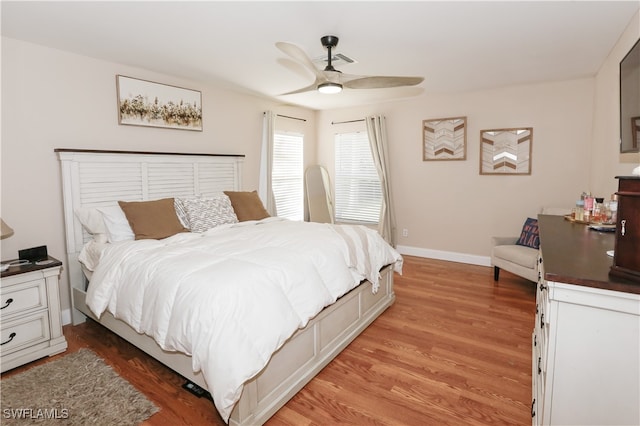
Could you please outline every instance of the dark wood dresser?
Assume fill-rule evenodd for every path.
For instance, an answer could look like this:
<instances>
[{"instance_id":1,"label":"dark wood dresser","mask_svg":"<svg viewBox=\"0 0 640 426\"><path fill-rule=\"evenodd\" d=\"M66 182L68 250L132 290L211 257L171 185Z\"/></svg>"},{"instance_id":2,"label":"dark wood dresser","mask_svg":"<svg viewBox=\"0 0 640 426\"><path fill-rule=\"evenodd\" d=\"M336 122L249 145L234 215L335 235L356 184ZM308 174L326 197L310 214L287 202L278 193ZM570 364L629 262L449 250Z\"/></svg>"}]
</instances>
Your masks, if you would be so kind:
<instances>
[{"instance_id":1,"label":"dark wood dresser","mask_svg":"<svg viewBox=\"0 0 640 426\"><path fill-rule=\"evenodd\" d=\"M618 208L616 228L615 251L613 262L610 273L615 276L618 276L640 282L640 176L618 176L619 182L619 188L617 193L618 199Z\"/></svg>"}]
</instances>

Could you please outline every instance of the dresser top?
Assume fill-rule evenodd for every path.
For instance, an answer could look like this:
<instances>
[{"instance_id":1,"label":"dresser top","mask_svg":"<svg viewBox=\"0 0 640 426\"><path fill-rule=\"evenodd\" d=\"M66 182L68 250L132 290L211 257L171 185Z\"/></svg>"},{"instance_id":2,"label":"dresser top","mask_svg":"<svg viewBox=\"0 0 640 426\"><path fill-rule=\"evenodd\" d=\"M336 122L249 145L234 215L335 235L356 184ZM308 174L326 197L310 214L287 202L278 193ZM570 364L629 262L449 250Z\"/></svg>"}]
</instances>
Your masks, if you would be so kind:
<instances>
[{"instance_id":1,"label":"dresser top","mask_svg":"<svg viewBox=\"0 0 640 426\"><path fill-rule=\"evenodd\" d=\"M566 283L630 293L640 294L640 284L629 280L608 275L614 259L605 253L614 249L615 241L615 233L607 232L601 232L590 229L587 225L567 221L562 216L538 215L541 248L545 271L544 278L550 281Z\"/></svg>"}]
</instances>

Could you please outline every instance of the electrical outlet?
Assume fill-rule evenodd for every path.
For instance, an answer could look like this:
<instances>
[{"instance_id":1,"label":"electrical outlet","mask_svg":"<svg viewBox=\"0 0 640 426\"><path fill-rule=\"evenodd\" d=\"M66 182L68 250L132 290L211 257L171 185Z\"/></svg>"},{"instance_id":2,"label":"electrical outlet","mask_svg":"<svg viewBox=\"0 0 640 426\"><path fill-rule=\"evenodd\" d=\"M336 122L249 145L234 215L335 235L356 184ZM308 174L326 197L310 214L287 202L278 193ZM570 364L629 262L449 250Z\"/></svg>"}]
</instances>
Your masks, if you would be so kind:
<instances>
[{"instance_id":1,"label":"electrical outlet","mask_svg":"<svg viewBox=\"0 0 640 426\"><path fill-rule=\"evenodd\" d=\"M408 229L404 228L402 231L402 236L404 237L408 237Z\"/></svg>"}]
</instances>

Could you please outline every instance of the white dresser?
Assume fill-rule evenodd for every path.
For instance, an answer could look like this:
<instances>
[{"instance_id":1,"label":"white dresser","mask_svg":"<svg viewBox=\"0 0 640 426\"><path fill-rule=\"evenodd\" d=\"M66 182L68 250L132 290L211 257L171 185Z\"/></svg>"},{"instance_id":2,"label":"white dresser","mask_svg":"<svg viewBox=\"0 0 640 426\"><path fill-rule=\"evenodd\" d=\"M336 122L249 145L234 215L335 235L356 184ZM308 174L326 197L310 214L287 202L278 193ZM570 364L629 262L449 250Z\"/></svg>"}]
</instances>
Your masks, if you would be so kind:
<instances>
[{"instance_id":1,"label":"white dresser","mask_svg":"<svg viewBox=\"0 0 640 426\"><path fill-rule=\"evenodd\" d=\"M0 368L3 372L40 358L56 354L66 350L67 343L62 331L58 278L63 264L56 259L50 257L51 263L44 265L29 264L11 268L2 274L0 281L0 326L1 330L0 349Z\"/></svg>"},{"instance_id":2,"label":"white dresser","mask_svg":"<svg viewBox=\"0 0 640 426\"><path fill-rule=\"evenodd\" d=\"M541 238L541 273L537 290L537 312L533 335L532 378L532 424L537 425L640 425L640 284L608 276L611 260L605 253L614 246L614 236L590 230L584 225L572 224L561 217L539 216Z\"/></svg>"}]
</instances>

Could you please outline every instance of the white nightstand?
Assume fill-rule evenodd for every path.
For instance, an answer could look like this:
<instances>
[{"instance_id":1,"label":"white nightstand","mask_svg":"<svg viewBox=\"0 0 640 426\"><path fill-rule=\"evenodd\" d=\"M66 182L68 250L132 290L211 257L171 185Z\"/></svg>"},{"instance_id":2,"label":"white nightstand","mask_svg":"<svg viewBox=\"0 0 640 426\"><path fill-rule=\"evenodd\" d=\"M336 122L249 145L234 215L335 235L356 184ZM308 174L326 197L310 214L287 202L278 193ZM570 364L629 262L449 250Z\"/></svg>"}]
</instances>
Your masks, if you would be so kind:
<instances>
[{"instance_id":1,"label":"white nightstand","mask_svg":"<svg viewBox=\"0 0 640 426\"><path fill-rule=\"evenodd\" d=\"M3 372L43 357L66 351L67 343L62 331L62 326L58 280L62 265L59 260L49 257L50 263L37 265L33 263L12 267L1 274L0 285L0 370Z\"/></svg>"}]
</instances>

